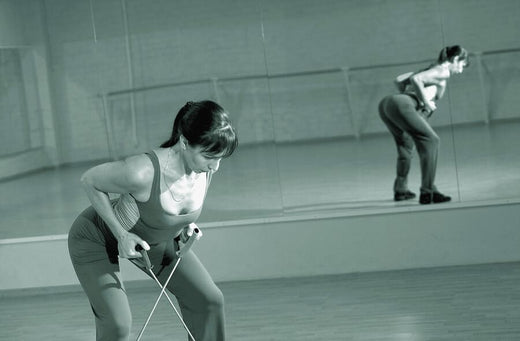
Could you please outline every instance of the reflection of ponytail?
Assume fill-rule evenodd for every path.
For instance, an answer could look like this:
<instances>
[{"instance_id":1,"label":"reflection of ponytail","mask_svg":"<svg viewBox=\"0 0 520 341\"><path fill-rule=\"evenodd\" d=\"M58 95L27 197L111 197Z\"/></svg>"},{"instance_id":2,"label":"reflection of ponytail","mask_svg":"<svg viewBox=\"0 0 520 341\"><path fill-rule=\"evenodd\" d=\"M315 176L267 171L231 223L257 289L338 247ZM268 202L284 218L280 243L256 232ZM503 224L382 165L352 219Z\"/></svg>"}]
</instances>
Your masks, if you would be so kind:
<instances>
[{"instance_id":1,"label":"reflection of ponytail","mask_svg":"<svg viewBox=\"0 0 520 341\"><path fill-rule=\"evenodd\" d=\"M194 103L191 101L189 101L181 108L175 118L172 130L171 137L160 145L161 148L165 148L170 147L174 145L178 142L179 138L182 133L181 132L182 121L186 115L190 110L193 106Z\"/></svg>"},{"instance_id":2,"label":"reflection of ponytail","mask_svg":"<svg viewBox=\"0 0 520 341\"><path fill-rule=\"evenodd\" d=\"M438 58L438 63L441 64L446 61L448 60L448 51L449 47L444 47L441 51Z\"/></svg>"}]
</instances>

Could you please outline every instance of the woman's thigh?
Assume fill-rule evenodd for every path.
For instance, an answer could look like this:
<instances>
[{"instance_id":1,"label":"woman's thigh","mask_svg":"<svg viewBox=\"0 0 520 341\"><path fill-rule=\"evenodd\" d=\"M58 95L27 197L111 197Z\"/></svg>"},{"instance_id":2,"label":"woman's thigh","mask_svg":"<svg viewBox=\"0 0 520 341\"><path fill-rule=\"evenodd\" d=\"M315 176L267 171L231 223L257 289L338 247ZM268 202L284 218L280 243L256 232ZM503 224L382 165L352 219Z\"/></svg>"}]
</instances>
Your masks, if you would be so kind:
<instances>
[{"instance_id":1,"label":"woman's thigh","mask_svg":"<svg viewBox=\"0 0 520 341\"><path fill-rule=\"evenodd\" d=\"M183 256L168 285L168 290L174 294L182 305L190 306L195 309L198 307L201 309L206 309L208 305L219 305L223 304L223 295L204 266L200 261L193 251L190 250ZM159 279L163 284L171 272L177 260L176 258L172 263L164 268L159 275Z\"/></svg>"},{"instance_id":2,"label":"woman's thigh","mask_svg":"<svg viewBox=\"0 0 520 341\"><path fill-rule=\"evenodd\" d=\"M128 300L122 280L118 264L113 264L107 259L102 261L98 261L86 264L74 264L74 268L82 287L86 293L96 318L110 325L130 328L131 322L131 312Z\"/></svg>"},{"instance_id":3,"label":"woman's thigh","mask_svg":"<svg viewBox=\"0 0 520 341\"><path fill-rule=\"evenodd\" d=\"M430 138L437 135L436 134L430 125L417 109L417 103L410 97L406 95L395 95L386 105L385 116L395 125L412 136L413 140L421 140Z\"/></svg>"}]
</instances>

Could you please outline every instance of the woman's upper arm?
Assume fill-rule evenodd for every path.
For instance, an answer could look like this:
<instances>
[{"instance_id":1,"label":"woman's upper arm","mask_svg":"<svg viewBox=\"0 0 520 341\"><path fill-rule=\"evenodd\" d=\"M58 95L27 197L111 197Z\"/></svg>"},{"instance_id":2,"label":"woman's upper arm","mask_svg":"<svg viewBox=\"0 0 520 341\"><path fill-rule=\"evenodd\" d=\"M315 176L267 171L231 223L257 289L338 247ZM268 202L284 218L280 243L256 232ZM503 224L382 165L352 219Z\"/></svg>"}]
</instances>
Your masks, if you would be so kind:
<instances>
[{"instance_id":1,"label":"woman's upper arm","mask_svg":"<svg viewBox=\"0 0 520 341\"><path fill-rule=\"evenodd\" d=\"M81 182L86 185L94 187L96 190L107 193L117 193L121 194L126 193L137 194L146 189L150 179L150 167L151 163L147 157L143 155L138 155L123 160L104 163L91 168L84 173L81 178ZM153 166L151 174L153 180Z\"/></svg>"},{"instance_id":2,"label":"woman's upper arm","mask_svg":"<svg viewBox=\"0 0 520 341\"><path fill-rule=\"evenodd\" d=\"M449 71L436 67L435 67L419 72L415 74L410 78L412 82L416 84L420 84L424 86L431 85L438 85L442 82L449 78Z\"/></svg>"},{"instance_id":3,"label":"woman's upper arm","mask_svg":"<svg viewBox=\"0 0 520 341\"><path fill-rule=\"evenodd\" d=\"M413 74L413 72L408 72L398 75L394 80L394 84L400 92L404 92L404 90L406 89L407 83L408 85L410 81L409 79Z\"/></svg>"}]
</instances>

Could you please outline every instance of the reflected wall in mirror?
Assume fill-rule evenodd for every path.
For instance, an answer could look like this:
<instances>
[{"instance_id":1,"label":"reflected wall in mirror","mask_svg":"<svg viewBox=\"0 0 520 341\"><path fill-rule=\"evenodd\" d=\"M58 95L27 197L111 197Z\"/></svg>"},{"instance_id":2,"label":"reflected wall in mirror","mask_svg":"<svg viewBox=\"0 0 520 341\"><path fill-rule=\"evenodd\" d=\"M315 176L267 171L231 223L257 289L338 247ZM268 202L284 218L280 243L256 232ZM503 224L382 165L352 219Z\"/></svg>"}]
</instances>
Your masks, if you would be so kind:
<instances>
[{"instance_id":1,"label":"reflected wall in mirror","mask_svg":"<svg viewBox=\"0 0 520 341\"><path fill-rule=\"evenodd\" d=\"M211 99L217 101L228 111L239 132L240 150L223 162L211 185L200 222L281 216L282 208L265 62L260 3L252 0L211 2L203 1L178 2L123 0L93 1L38 1L39 7L12 0L8 7L19 16L34 19L12 22L20 33L15 37L28 45L47 68L36 73L49 87L36 87L51 104L44 108L52 111L52 115L42 114L43 126L51 128L46 133L55 138L56 144L46 143L38 156L44 163L34 172L26 173L36 157L24 151L15 156L16 170L2 179L2 201L12 201L14 206L2 207L9 213L1 218L2 238L66 234L75 216L89 204L79 184L79 178L86 169L103 161L118 159L155 148L170 135L173 119L179 108L189 100ZM56 153L56 163L46 156ZM18 207L35 207L28 212ZM6 170L9 159L0 167Z\"/></svg>"},{"instance_id":2,"label":"reflected wall in mirror","mask_svg":"<svg viewBox=\"0 0 520 341\"><path fill-rule=\"evenodd\" d=\"M34 95L31 88L34 83L34 71L31 66L31 53L25 48L1 48L0 53L0 108L1 112L0 121L0 157L4 157L31 149L41 147L41 121L37 114L37 108L34 103L35 99L30 97Z\"/></svg>"},{"instance_id":3,"label":"reflected wall in mirror","mask_svg":"<svg viewBox=\"0 0 520 341\"><path fill-rule=\"evenodd\" d=\"M520 198L518 138L518 90L519 86L518 1L510 0L491 3L481 0L418 2L414 0L385 1L331 0L316 2L261 0L207 2L202 0L183 2L120 0L70 2L66 0L37 1L38 6L13 0L3 2L16 19L3 18L10 30L0 34L2 83L2 121L10 124L2 138L11 144L2 148L0 194L2 202L1 238L66 234L73 218L89 204L79 185L79 175L94 164L153 149L170 134L172 116L186 100L214 99L229 111L238 130L240 147L230 159L224 161L210 189L201 222L214 223L240 219L278 218L335 211L347 214L363 214L418 206L417 200L395 203L392 194L396 153L392 138L377 114L377 105L381 98L396 91L392 83L397 74L422 69L435 60L441 47L459 43L470 51L471 66L461 75L450 80L446 94L430 122L441 139L436 185L453 198L452 204L491 204ZM420 185L419 159L415 156L409 177L409 186L417 192ZM18 44L24 48L7 48Z\"/></svg>"},{"instance_id":4,"label":"reflected wall in mirror","mask_svg":"<svg viewBox=\"0 0 520 341\"><path fill-rule=\"evenodd\" d=\"M398 92L392 83L397 75L424 69L437 59L439 52L444 46L460 44L470 51L471 66L461 75L449 79L446 95L439 101L437 110L429 122L440 138L436 183L438 188L452 197L452 204L490 204L519 199L520 195L520 181L518 143L514 136L518 126L514 93L518 92L518 41L514 34L519 28L514 18L518 12L518 3L506 0L493 8L481 1L460 1L418 2L411 0L392 2L366 1L325 1L298 6L294 0L281 3L263 0L267 68L270 74L274 117L279 133L276 140L280 167L280 175L285 214L343 209L356 214L360 212L370 213L388 209L418 206L418 199L394 203L393 188L397 152L393 139L378 115L378 103L384 96ZM408 186L418 194L421 180L419 159L415 150ZM493 56L501 56L501 64L494 65ZM305 181L294 181L294 174L300 174Z\"/></svg>"}]
</instances>

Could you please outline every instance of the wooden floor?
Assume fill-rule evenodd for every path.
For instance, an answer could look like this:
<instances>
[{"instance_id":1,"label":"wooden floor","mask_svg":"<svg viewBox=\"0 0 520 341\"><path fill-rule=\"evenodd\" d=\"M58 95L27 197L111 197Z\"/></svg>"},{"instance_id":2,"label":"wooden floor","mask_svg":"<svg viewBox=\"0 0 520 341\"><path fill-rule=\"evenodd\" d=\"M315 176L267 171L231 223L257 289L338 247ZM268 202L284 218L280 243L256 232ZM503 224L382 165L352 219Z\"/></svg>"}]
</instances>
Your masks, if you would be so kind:
<instances>
[{"instance_id":1,"label":"wooden floor","mask_svg":"<svg viewBox=\"0 0 520 341\"><path fill-rule=\"evenodd\" d=\"M222 162L220 171L215 175L199 222L206 222L269 217L332 210L365 214L371 214L376 210L391 210L396 207L409 206L419 206L416 200L396 203L392 199L392 188L396 156L395 147L389 133L352 138L340 138L328 141L312 141L278 145L241 146L235 155ZM499 200L520 200L520 140L517 135L520 130L520 120L506 122L494 122L488 125L482 124L437 129L441 139L437 176L437 185L441 191L453 197L452 203L442 205ZM80 175L93 164L85 164L43 171L0 182L0 239L66 234L76 215L88 205L88 201L79 184ZM413 161L409 187L418 192L420 174L418 156Z\"/></svg>"},{"instance_id":2,"label":"wooden floor","mask_svg":"<svg viewBox=\"0 0 520 341\"><path fill-rule=\"evenodd\" d=\"M464 340L479 341L520 340L520 263L494 264L326 276L308 278L284 279L223 283L219 284L226 298L227 330L228 340L250 341L355 340L385 341ZM22 291L15 294L0 296L0 339L4 341L47 340L59 341L94 340L94 330L90 307L83 293L75 291L57 294L32 294ZM186 340L186 336L173 311L164 300L155 313L142 340ZM158 293L157 289L150 280L127 288L134 317L133 339L144 321Z\"/></svg>"}]
</instances>

